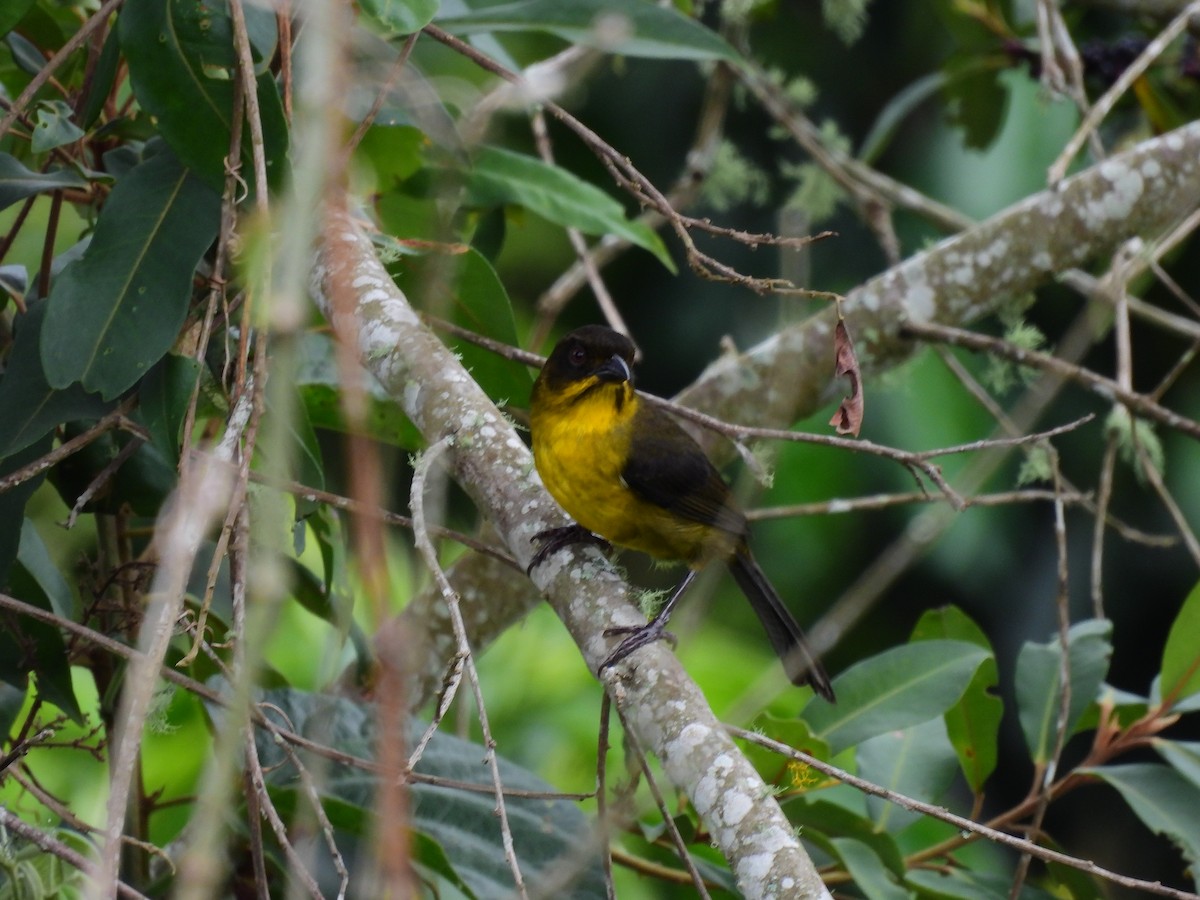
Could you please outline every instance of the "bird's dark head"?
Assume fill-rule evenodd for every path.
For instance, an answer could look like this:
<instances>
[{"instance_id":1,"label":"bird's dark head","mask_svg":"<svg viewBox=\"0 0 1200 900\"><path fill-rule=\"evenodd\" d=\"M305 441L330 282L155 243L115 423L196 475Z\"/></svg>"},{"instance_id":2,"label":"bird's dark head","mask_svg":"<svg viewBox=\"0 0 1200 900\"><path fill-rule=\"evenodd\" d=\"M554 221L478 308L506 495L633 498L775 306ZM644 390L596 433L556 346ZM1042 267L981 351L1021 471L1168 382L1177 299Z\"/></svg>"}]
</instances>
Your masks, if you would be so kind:
<instances>
[{"instance_id":1,"label":"bird's dark head","mask_svg":"<svg viewBox=\"0 0 1200 900\"><path fill-rule=\"evenodd\" d=\"M632 368L636 348L629 338L609 328L599 325L587 325L572 331L560 340L547 360L539 379L546 388L555 393L566 391L576 385L583 390L603 384L633 384Z\"/></svg>"}]
</instances>

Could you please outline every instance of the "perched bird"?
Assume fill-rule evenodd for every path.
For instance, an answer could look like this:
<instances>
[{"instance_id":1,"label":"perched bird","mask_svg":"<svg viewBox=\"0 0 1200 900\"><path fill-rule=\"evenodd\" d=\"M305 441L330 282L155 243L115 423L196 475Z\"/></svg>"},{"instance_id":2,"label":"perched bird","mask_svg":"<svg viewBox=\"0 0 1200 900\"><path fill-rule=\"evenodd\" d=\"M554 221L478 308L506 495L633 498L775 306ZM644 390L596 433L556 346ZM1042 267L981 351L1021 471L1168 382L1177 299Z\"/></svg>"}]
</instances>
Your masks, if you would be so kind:
<instances>
[{"instance_id":1,"label":"perched bird","mask_svg":"<svg viewBox=\"0 0 1200 900\"><path fill-rule=\"evenodd\" d=\"M725 482L695 440L664 410L641 399L634 390L631 368L635 349L630 339L604 326L591 325L574 330L558 342L534 384L531 403L532 445L536 466L545 486L577 525L543 531L533 538L540 545L529 567L530 571L558 548L582 541L609 542L663 559L684 561L690 569L655 618L645 626L617 631L628 635L601 665L602 670L662 636L673 607L707 561L722 559L756 612L792 683L809 685L830 703L836 698L828 676L805 642L803 633L754 558L748 544L748 524Z\"/></svg>"}]
</instances>

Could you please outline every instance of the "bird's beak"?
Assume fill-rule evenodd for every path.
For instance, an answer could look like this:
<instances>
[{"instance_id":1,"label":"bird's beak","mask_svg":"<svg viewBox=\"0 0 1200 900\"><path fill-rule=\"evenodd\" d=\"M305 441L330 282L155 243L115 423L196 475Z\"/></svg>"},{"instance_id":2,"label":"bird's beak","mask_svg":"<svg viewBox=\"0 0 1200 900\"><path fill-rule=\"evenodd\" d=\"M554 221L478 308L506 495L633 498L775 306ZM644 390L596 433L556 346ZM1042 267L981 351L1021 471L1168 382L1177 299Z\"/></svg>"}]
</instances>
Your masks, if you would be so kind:
<instances>
[{"instance_id":1,"label":"bird's beak","mask_svg":"<svg viewBox=\"0 0 1200 900\"><path fill-rule=\"evenodd\" d=\"M618 355L614 355L590 374L602 382L613 383L623 383L631 380L631 373L628 365L623 358Z\"/></svg>"}]
</instances>

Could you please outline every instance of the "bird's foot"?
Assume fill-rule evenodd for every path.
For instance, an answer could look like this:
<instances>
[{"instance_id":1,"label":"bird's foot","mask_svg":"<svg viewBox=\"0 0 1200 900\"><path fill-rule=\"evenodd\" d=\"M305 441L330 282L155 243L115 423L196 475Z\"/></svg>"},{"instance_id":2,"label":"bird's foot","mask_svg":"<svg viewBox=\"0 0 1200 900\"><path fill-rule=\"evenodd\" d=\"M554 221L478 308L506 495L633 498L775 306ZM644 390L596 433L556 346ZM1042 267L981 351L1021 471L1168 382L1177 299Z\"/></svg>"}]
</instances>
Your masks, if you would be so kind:
<instances>
[{"instance_id":1,"label":"bird's foot","mask_svg":"<svg viewBox=\"0 0 1200 900\"><path fill-rule=\"evenodd\" d=\"M550 555L565 547L575 544L583 543L598 546L606 555L612 551L612 546L608 541L577 524L547 529L533 535L530 540L539 545L526 570L528 575Z\"/></svg>"},{"instance_id":2,"label":"bird's foot","mask_svg":"<svg viewBox=\"0 0 1200 900\"><path fill-rule=\"evenodd\" d=\"M646 624L639 626L614 627L605 630L605 636L628 635L625 639L615 647L599 666L599 674L624 659L638 649L661 640L666 640L674 647L677 642L675 635L666 630L666 619L656 618Z\"/></svg>"}]
</instances>

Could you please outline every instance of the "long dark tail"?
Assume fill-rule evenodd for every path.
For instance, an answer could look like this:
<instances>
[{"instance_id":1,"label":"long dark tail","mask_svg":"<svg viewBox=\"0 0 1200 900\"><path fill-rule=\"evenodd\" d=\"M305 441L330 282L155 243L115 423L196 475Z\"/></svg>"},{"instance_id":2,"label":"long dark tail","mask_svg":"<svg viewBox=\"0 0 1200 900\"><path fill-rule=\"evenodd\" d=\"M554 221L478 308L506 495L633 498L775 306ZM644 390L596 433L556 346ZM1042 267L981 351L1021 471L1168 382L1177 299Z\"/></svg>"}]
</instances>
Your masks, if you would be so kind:
<instances>
[{"instance_id":1,"label":"long dark tail","mask_svg":"<svg viewBox=\"0 0 1200 900\"><path fill-rule=\"evenodd\" d=\"M734 579L747 598L758 617L790 680L796 685L809 684L822 697L832 703L836 701L835 694L827 674L818 660L807 645L803 631L788 610L745 544L743 544L729 561L728 566Z\"/></svg>"}]
</instances>

